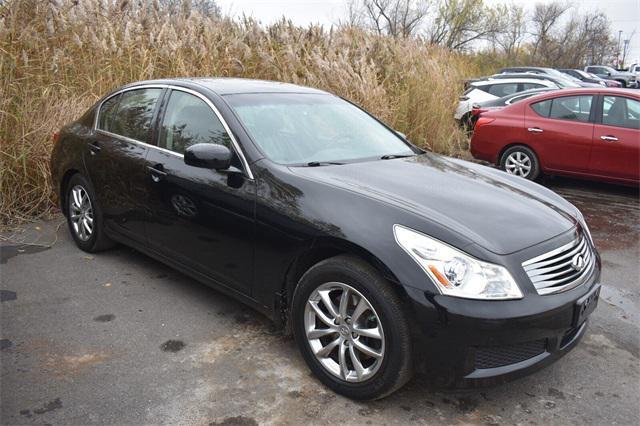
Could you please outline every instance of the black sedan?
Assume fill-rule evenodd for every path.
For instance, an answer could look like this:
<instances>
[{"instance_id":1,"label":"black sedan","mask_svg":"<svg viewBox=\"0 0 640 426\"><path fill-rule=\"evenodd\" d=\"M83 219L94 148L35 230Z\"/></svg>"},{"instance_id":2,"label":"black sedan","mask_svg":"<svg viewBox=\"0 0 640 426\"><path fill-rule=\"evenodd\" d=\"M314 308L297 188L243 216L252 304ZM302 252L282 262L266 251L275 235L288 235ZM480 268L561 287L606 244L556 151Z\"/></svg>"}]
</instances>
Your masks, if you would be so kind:
<instances>
[{"instance_id":1,"label":"black sedan","mask_svg":"<svg viewBox=\"0 0 640 426\"><path fill-rule=\"evenodd\" d=\"M234 296L270 317L285 332L292 332L310 369L330 388L353 399L381 398L399 388L417 371L425 372L427 379L458 386L486 385L517 377L551 363L569 351L585 333L587 318L596 305L599 291L600 260L582 215L573 205L538 184L484 166L423 152L389 127L351 103L323 91L281 83L233 79L178 79L138 82L113 91L57 134L51 164L54 187L78 248L93 253L119 243L129 245L209 285Z\"/></svg>"}]
</instances>

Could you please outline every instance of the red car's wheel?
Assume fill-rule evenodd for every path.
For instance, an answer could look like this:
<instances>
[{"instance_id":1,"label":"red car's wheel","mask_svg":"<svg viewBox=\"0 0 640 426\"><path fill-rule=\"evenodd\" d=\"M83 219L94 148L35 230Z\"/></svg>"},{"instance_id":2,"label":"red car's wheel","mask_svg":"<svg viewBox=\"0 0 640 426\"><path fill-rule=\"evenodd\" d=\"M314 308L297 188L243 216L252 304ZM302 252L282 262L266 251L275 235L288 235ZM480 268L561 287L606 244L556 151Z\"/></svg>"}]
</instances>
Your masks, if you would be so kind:
<instances>
[{"instance_id":1,"label":"red car's wheel","mask_svg":"<svg viewBox=\"0 0 640 426\"><path fill-rule=\"evenodd\" d=\"M535 153L529 148L525 146L519 145L508 148L503 154L500 161L500 168L508 173L531 180L535 180L540 174L540 168L538 159Z\"/></svg>"}]
</instances>

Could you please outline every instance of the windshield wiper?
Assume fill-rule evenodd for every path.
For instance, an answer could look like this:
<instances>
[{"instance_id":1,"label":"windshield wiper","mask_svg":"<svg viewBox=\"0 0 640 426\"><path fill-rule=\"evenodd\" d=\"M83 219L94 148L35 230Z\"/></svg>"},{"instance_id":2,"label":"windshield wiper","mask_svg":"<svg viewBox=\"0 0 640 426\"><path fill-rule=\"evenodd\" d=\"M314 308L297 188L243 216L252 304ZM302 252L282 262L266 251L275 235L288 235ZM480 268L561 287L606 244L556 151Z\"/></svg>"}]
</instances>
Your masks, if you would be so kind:
<instances>
[{"instance_id":1,"label":"windshield wiper","mask_svg":"<svg viewBox=\"0 0 640 426\"><path fill-rule=\"evenodd\" d=\"M412 157L416 155L414 154L388 154L380 157L381 160L385 160L392 159L401 158Z\"/></svg>"},{"instance_id":2,"label":"windshield wiper","mask_svg":"<svg viewBox=\"0 0 640 426\"><path fill-rule=\"evenodd\" d=\"M328 162L312 161L305 164L309 167L315 167L329 165L342 165L346 163L338 162Z\"/></svg>"}]
</instances>

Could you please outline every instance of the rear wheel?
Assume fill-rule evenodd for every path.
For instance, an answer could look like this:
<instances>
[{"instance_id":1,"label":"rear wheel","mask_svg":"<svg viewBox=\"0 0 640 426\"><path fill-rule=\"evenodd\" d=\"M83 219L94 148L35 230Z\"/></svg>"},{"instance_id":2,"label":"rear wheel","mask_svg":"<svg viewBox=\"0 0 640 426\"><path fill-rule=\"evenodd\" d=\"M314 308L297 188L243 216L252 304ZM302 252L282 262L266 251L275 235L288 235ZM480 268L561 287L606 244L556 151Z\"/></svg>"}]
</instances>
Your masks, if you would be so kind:
<instances>
[{"instance_id":1,"label":"rear wheel","mask_svg":"<svg viewBox=\"0 0 640 426\"><path fill-rule=\"evenodd\" d=\"M321 381L336 392L354 399L364 400L381 398L395 391L411 378L411 346L409 330L402 304L388 282L373 268L359 259L349 256L338 256L319 263L311 268L302 278L294 294L291 317L295 339L307 364Z\"/></svg>"},{"instance_id":2,"label":"rear wheel","mask_svg":"<svg viewBox=\"0 0 640 426\"><path fill-rule=\"evenodd\" d=\"M529 147L519 145L508 148L503 154L500 161L500 168L510 174L526 178L530 180L534 180L540 176L540 168L538 159L534 152Z\"/></svg>"},{"instance_id":3,"label":"rear wheel","mask_svg":"<svg viewBox=\"0 0 640 426\"><path fill-rule=\"evenodd\" d=\"M70 232L77 246L81 249L88 252L97 252L111 247L115 244L104 234L102 212L96 200L93 189L87 179L79 174L75 174L68 182L66 196L66 212L67 220Z\"/></svg>"}]
</instances>

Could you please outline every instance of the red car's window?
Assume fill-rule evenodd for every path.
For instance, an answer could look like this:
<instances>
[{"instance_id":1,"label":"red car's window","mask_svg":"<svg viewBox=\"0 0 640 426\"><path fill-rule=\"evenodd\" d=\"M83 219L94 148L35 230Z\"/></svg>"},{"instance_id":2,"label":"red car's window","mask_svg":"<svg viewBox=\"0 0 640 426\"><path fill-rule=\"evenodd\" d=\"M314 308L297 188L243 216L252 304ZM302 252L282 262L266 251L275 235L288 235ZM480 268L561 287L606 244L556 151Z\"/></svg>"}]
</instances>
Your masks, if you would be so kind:
<instances>
[{"instance_id":1,"label":"red car's window","mask_svg":"<svg viewBox=\"0 0 640 426\"><path fill-rule=\"evenodd\" d=\"M546 118L585 122L589 122L591 107L593 100L593 95L583 95L579 96L567 96L550 99L534 103L530 106L536 113Z\"/></svg>"},{"instance_id":2,"label":"red car's window","mask_svg":"<svg viewBox=\"0 0 640 426\"><path fill-rule=\"evenodd\" d=\"M603 112L602 123L607 125L637 129L640 129L640 101L618 96L604 96L602 112Z\"/></svg>"},{"instance_id":3,"label":"red car's window","mask_svg":"<svg viewBox=\"0 0 640 426\"><path fill-rule=\"evenodd\" d=\"M531 107L535 112L541 116L545 117L549 117L549 114L551 107L552 100L544 100L546 101L537 102L531 105Z\"/></svg>"}]
</instances>

